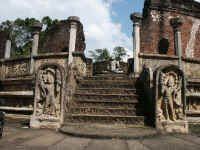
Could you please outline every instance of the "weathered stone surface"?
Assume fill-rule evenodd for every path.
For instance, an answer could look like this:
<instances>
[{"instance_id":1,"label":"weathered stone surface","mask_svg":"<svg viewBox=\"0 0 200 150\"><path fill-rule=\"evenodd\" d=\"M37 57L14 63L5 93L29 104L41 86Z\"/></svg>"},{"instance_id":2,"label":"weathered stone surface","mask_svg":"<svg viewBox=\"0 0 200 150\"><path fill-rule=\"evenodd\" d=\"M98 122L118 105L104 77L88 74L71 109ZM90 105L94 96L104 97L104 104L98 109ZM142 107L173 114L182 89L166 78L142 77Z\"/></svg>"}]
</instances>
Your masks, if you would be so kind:
<instances>
[{"instance_id":1,"label":"weathered stone surface","mask_svg":"<svg viewBox=\"0 0 200 150\"><path fill-rule=\"evenodd\" d=\"M133 79L129 79L128 76L119 74L103 74L99 76L85 77L78 80L77 88L74 94L72 103L70 107L70 113L68 117L66 118L65 122L83 123L84 122L107 124L118 124L116 123L128 125L143 126L144 124L143 108L138 93L139 89L136 90L136 81Z\"/></svg>"},{"instance_id":2,"label":"weathered stone surface","mask_svg":"<svg viewBox=\"0 0 200 150\"><path fill-rule=\"evenodd\" d=\"M103 150L107 149L106 150L110 149L121 150L126 150L127 148L127 143L126 145L125 141L119 140L100 140L102 141L98 140L94 140L90 143L89 147L86 148L86 150L92 150L97 149L95 150L100 150L105 149Z\"/></svg>"},{"instance_id":3,"label":"weathered stone surface","mask_svg":"<svg viewBox=\"0 0 200 150\"><path fill-rule=\"evenodd\" d=\"M186 1L180 0L178 1L168 0L168 2L164 2L159 0L146 0L143 11L143 19L141 33L141 52L148 54L148 53L159 54L165 53L171 56L175 55L175 52L173 38L173 29L170 24L170 18L182 17L185 21L182 28L183 31L182 36L183 56L190 57L199 57L199 46L200 40L197 35L198 35L200 30L199 23L199 12L200 4L194 1Z\"/></svg>"},{"instance_id":4,"label":"weathered stone surface","mask_svg":"<svg viewBox=\"0 0 200 150\"><path fill-rule=\"evenodd\" d=\"M104 61L100 62L95 62L94 65L94 74L109 73L127 73L128 69L128 64L124 62L110 61Z\"/></svg>"},{"instance_id":5,"label":"weathered stone surface","mask_svg":"<svg viewBox=\"0 0 200 150\"><path fill-rule=\"evenodd\" d=\"M141 44L140 37L140 28L142 19L142 15L137 13L134 13L133 15L132 13L130 17L134 24L133 25L133 40L134 38L133 43L133 51L134 65L133 67L134 73L139 73L139 58L138 58L140 51L140 42Z\"/></svg>"},{"instance_id":6,"label":"weathered stone surface","mask_svg":"<svg viewBox=\"0 0 200 150\"><path fill-rule=\"evenodd\" d=\"M35 91L34 104L34 113L31 119L30 126L36 128L46 127L44 128L50 127L59 128L63 122L64 116L63 112L64 106L63 108L64 103L65 89L64 85L65 81L64 77L65 73L64 69L60 66L56 64L44 64L39 67L39 68L37 72L36 81Z\"/></svg>"},{"instance_id":7,"label":"weathered stone surface","mask_svg":"<svg viewBox=\"0 0 200 150\"><path fill-rule=\"evenodd\" d=\"M126 139L122 140L114 138L110 139L97 139L94 137L89 139L85 137L79 137L68 135L64 135L53 130L42 129L36 130L31 129L27 128L22 128L23 120L19 120L17 119L11 120L7 118L5 126L5 133L3 137L0 141L0 150L9 150L13 149L18 150L34 150L32 149L42 150L46 149L51 150L67 150L65 149L74 150L90 150L99 149L110 150L114 149L127 150L149 150L153 149L158 150L186 150L190 149L192 150L196 150L200 148L199 141L199 137L190 135L181 135L179 134L173 135L174 134L168 135L141 136L145 131L140 128L129 128L128 130L123 128L121 129L112 129L113 133L117 133L118 134L123 133L126 137L126 133L130 134L137 137L130 139ZM111 132L108 127L105 131L102 127L101 133L108 134ZM80 126L76 131L84 130ZM93 132L96 132L95 128ZM126 132L123 131L126 130Z\"/></svg>"},{"instance_id":8,"label":"weathered stone surface","mask_svg":"<svg viewBox=\"0 0 200 150\"><path fill-rule=\"evenodd\" d=\"M88 146L88 145L91 141L91 139L84 138L80 138L66 137L65 139L53 146L48 149L51 150L58 150L56 149L60 150L64 149L77 150L82 150Z\"/></svg>"},{"instance_id":9,"label":"weathered stone surface","mask_svg":"<svg viewBox=\"0 0 200 150\"><path fill-rule=\"evenodd\" d=\"M156 79L156 94L155 98L156 104L156 128L162 132L169 132L188 133L188 122L186 121L185 114L185 85L184 87L185 82L184 75L182 71L177 68L179 67L175 66L171 65L172 66L164 66L157 70Z\"/></svg>"},{"instance_id":10,"label":"weathered stone surface","mask_svg":"<svg viewBox=\"0 0 200 150\"><path fill-rule=\"evenodd\" d=\"M69 32L70 28L70 20L63 20L58 24L52 27L46 34L47 34L47 38L44 40L40 41L39 49L39 53L43 53L67 52L69 51L69 41L70 36ZM86 46L85 45L85 37L83 31L83 26L81 22L79 21L77 21L78 25L76 41L75 51L84 52Z\"/></svg>"}]
</instances>

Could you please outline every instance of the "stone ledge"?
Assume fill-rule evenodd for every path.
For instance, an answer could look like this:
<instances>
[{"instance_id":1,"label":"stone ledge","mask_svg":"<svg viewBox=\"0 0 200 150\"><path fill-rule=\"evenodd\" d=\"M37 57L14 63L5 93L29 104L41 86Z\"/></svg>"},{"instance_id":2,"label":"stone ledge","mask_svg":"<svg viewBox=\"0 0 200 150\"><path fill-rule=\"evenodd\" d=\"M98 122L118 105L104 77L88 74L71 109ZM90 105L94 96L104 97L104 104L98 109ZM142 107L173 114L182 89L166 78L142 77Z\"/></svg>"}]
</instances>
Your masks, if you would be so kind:
<instances>
[{"instance_id":1,"label":"stone ledge","mask_svg":"<svg viewBox=\"0 0 200 150\"><path fill-rule=\"evenodd\" d=\"M158 135L158 133L155 129L148 127L135 127L120 125L111 125L93 124L88 124L84 123L82 124L78 123L80 124L65 124L61 129L60 127L59 132L63 133L63 134L72 136L76 137L80 137L96 139L111 139L115 138L120 139L138 139L146 137L150 137Z\"/></svg>"},{"instance_id":2,"label":"stone ledge","mask_svg":"<svg viewBox=\"0 0 200 150\"><path fill-rule=\"evenodd\" d=\"M200 97L200 93L192 93L190 94L186 94L187 97Z\"/></svg>"},{"instance_id":3,"label":"stone ledge","mask_svg":"<svg viewBox=\"0 0 200 150\"><path fill-rule=\"evenodd\" d=\"M191 111L186 111L186 114L189 115L200 115L200 111L195 111L189 110ZM199 119L200 119L200 118L199 117ZM199 121L200 123L200 120Z\"/></svg>"},{"instance_id":4,"label":"stone ledge","mask_svg":"<svg viewBox=\"0 0 200 150\"><path fill-rule=\"evenodd\" d=\"M200 13L199 9L200 7L200 3L193 0L182 1L184 0L174 1L170 0L170 2L168 2L170 3L164 2L168 4L163 4L163 2L159 2L156 0L154 0L154 2L148 6L147 7L147 3L145 9L149 8L155 10L162 11L177 12L184 15L187 15L200 18L199 11Z\"/></svg>"},{"instance_id":5,"label":"stone ledge","mask_svg":"<svg viewBox=\"0 0 200 150\"><path fill-rule=\"evenodd\" d=\"M189 132L188 127L188 121L183 120L183 121L181 120L179 121L174 122L164 121L160 122L156 124L156 128L159 130L157 131L164 134L167 133L180 133L187 134Z\"/></svg>"},{"instance_id":6,"label":"stone ledge","mask_svg":"<svg viewBox=\"0 0 200 150\"><path fill-rule=\"evenodd\" d=\"M64 52L60 53L42 53L38 55L33 57L35 59L48 58L67 58L68 57L68 53L67 52Z\"/></svg>"},{"instance_id":7,"label":"stone ledge","mask_svg":"<svg viewBox=\"0 0 200 150\"><path fill-rule=\"evenodd\" d=\"M22 107L14 107L4 106L0 106L0 110L7 111L31 111L32 113L33 109L34 108Z\"/></svg>"},{"instance_id":8,"label":"stone ledge","mask_svg":"<svg viewBox=\"0 0 200 150\"><path fill-rule=\"evenodd\" d=\"M139 53L139 57L142 58L150 59L154 59L169 60L178 60L179 59L178 56L173 56L165 55L157 54L153 54ZM182 57L182 60L185 62L195 63L199 63L200 65L200 59L198 58L192 58L186 57Z\"/></svg>"},{"instance_id":9,"label":"stone ledge","mask_svg":"<svg viewBox=\"0 0 200 150\"><path fill-rule=\"evenodd\" d=\"M2 63L11 62L14 61L12 62L19 61L23 61L28 60L26 61L31 60L31 57L29 56L19 56L21 57L11 58L1 58L0 61Z\"/></svg>"},{"instance_id":10,"label":"stone ledge","mask_svg":"<svg viewBox=\"0 0 200 150\"><path fill-rule=\"evenodd\" d=\"M10 91L8 92L0 92L0 96L33 96L33 94L34 96L33 91Z\"/></svg>"},{"instance_id":11,"label":"stone ledge","mask_svg":"<svg viewBox=\"0 0 200 150\"><path fill-rule=\"evenodd\" d=\"M178 57L176 56L160 55L161 54L149 54L139 53L139 57L143 58L152 59L157 59L170 60L178 60Z\"/></svg>"}]
</instances>

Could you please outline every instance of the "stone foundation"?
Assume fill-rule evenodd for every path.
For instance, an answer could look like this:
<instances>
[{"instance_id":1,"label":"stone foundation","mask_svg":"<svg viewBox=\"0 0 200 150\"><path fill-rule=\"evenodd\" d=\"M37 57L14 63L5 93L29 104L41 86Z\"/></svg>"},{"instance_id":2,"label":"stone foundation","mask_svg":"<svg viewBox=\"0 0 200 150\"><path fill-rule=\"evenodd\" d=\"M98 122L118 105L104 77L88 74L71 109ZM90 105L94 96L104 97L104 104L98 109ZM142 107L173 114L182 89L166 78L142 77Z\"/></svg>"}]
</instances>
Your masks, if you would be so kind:
<instances>
[{"instance_id":1,"label":"stone foundation","mask_svg":"<svg viewBox=\"0 0 200 150\"><path fill-rule=\"evenodd\" d=\"M159 123L158 123L156 127L159 132L164 133L186 133L190 132L188 130L188 121L178 121L174 122L164 121Z\"/></svg>"}]
</instances>

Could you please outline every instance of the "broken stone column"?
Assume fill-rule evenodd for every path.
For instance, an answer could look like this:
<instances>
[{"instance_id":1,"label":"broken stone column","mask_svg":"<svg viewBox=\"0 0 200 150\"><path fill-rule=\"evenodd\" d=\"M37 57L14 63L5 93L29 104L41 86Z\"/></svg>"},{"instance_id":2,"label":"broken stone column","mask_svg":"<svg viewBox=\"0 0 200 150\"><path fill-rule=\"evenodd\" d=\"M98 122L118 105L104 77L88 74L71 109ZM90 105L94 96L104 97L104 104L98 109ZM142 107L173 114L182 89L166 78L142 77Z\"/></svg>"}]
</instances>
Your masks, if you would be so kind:
<instances>
[{"instance_id":1,"label":"broken stone column","mask_svg":"<svg viewBox=\"0 0 200 150\"><path fill-rule=\"evenodd\" d=\"M70 21L70 34L69 47L69 51L68 64L72 64L73 60L73 55L72 55L75 50L76 43L77 29L78 23L80 20L80 18L76 16L71 16L67 19Z\"/></svg>"},{"instance_id":2,"label":"broken stone column","mask_svg":"<svg viewBox=\"0 0 200 150\"><path fill-rule=\"evenodd\" d=\"M134 72L135 74L139 73L139 56L138 56L140 52L140 27L142 19L142 18L141 14L137 13L132 13L130 17L133 22L133 50L134 66Z\"/></svg>"},{"instance_id":3,"label":"broken stone column","mask_svg":"<svg viewBox=\"0 0 200 150\"><path fill-rule=\"evenodd\" d=\"M39 32L40 32L42 28L42 24L39 22L35 22L32 27L33 38L32 47L31 60L30 73L33 73L34 71L34 61L33 57L38 55L38 50L39 36Z\"/></svg>"},{"instance_id":4,"label":"broken stone column","mask_svg":"<svg viewBox=\"0 0 200 150\"><path fill-rule=\"evenodd\" d=\"M10 58L11 54L11 40L9 38L6 42L5 49L5 53L4 58Z\"/></svg>"},{"instance_id":5,"label":"broken stone column","mask_svg":"<svg viewBox=\"0 0 200 150\"><path fill-rule=\"evenodd\" d=\"M181 32L181 26L183 25L184 21L184 19L182 18L174 18L170 20L171 26L173 27L174 33L174 46L176 54L179 58L179 66L182 70L183 69L182 66L182 47Z\"/></svg>"}]
</instances>

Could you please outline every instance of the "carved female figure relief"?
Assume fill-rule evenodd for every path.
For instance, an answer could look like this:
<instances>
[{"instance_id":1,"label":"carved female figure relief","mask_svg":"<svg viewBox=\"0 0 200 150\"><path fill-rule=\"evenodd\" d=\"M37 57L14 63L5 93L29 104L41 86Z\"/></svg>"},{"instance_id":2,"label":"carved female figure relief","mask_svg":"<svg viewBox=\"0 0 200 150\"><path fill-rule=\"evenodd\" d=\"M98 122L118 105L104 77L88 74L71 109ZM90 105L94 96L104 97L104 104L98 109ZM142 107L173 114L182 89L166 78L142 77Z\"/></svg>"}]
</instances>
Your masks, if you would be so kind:
<instances>
[{"instance_id":1,"label":"carved female figure relief","mask_svg":"<svg viewBox=\"0 0 200 150\"><path fill-rule=\"evenodd\" d=\"M37 99L37 114L38 116L42 115L46 115L54 117L59 117L60 111L60 101L61 95L60 97L61 91L61 73L57 68L53 67L47 67L45 68L40 70L38 76L38 93L36 93Z\"/></svg>"},{"instance_id":2,"label":"carved female figure relief","mask_svg":"<svg viewBox=\"0 0 200 150\"><path fill-rule=\"evenodd\" d=\"M161 92L163 96L163 114L166 120L170 120L175 121L175 118L173 104L173 91L174 93L173 86L173 82L171 78L169 78L166 85L163 85L161 88Z\"/></svg>"},{"instance_id":3,"label":"carved female figure relief","mask_svg":"<svg viewBox=\"0 0 200 150\"><path fill-rule=\"evenodd\" d=\"M165 121L163 120L170 121L177 121L177 120L182 118L181 116L182 112L182 108L181 91L181 83L182 79L176 73L171 71L166 73L161 72L160 79L160 100L159 98L160 104L158 109L159 111L158 116L160 117L160 121Z\"/></svg>"},{"instance_id":4,"label":"carved female figure relief","mask_svg":"<svg viewBox=\"0 0 200 150\"><path fill-rule=\"evenodd\" d=\"M188 123L184 112L185 96L185 92L184 94L185 88L184 74L183 72L179 67L179 66L172 65L168 65L166 66L162 66L157 70L156 75L156 89L155 93L156 109L156 128L160 131L164 133L166 132L171 133L188 133Z\"/></svg>"}]
</instances>

